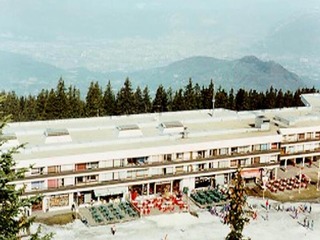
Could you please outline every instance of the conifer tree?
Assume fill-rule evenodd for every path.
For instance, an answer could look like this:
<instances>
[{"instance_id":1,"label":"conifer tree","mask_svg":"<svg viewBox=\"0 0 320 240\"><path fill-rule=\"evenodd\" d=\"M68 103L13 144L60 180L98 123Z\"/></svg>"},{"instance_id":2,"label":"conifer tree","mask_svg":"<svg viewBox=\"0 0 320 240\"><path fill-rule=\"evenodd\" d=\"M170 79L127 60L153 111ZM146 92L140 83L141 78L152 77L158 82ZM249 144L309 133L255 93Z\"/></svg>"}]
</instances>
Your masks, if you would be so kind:
<instances>
[{"instance_id":1,"label":"conifer tree","mask_svg":"<svg viewBox=\"0 0 320 240\"><path fill-rule=\"evenodd\" d=\"M5 140L1 140L0 141L0 146L1 150L0 155L0 240L13 240L20 239L20 235L23 231L27 233L34 221L34 217L28 217L24 209L30 208L34 204L40 201L40 196L36 196L28 198L22 196L26 187L18 188L12 182L23 179L26 169L16 169L16 163L12 156L19 150L20 146L9 149L5 149L4 146ZM31 235L30 239L35 240L40 239L47 240L52 238L52 234L46 235L40 238L40 228L36 233ZM0 135L1 139L4 139L2 131L9 117L2 119L0 126Z\"/></svg>"},{"instance_id":2,"label":"conifer tree","mask_svg":"<svg viewBox=\"0 0 320 240\"><path fill-rule=\"evenodd\" d=\"M196 101L194 89L192 81L192 79L190 78L188 83L185 88L184 95L185 109L187 110L191 110L196 108Z\"/></svg>"},{"instance_id":3,"label":"conifer tree","mask_svg":"<svg viewBox=\"0 0 320 240\"><path fill-rule=\"evenodd\" d=\"M60 78L57 85L55 93L56 99L56 104L55 109L56 107L57 114L56 118L59 119L67 118L69 111L70 108L69 101L67 101L66 89L64 81L61 76Z\"/></svg>"},{"instance_id":4,"label":"conifer tree","mask_svg":"<svg viewBox=\"0 0 320 240\"><path fill-rule=\"evenodd\" d=\"M136 90L133 95L134 102L133 103L134 113L139 114L139 113L143 113L144 111L144 105L142 92L139 86L138 86Z\"/></svg>"},{"instance_id":5,"label":"conifer tree","mask_svg":"<svg viewBox=\"0 0 320 240\"><path fill-rule=\"evenodd\" d=\"M85 109L86 113L86 116L91 117L96 117L101 115L103 114L102 97L103 99L102 92L102 91L98 83L99 82L91 82L86 97L86 105Z\"/></svg>"},{"instance_id":6,"label":"conifer tree","mask_svg":"<svg viewBox=\"0 0 320 240\"><path fill-rule=\"evenodd\" d=\"M245 224L249 222L249 218L246 215L244 209L246 205L246 195L245 190L244 181L241 175L240 169L238 169L233 180L232 181L229 188L228 195L230 208L226 216L225 223L229 225L231 230L229 234L227 235L226 240L241 240L243 235L242 234Z\"/></svg>"},{"instance_id":7,"label":"conifer tree","mask_svg":"<svg viewBox=\"0 0 320 240\"><path fill-rule=\"evenodd\" d=\"M143 113L146 113L151 112L151 106L152 108L151 99L148 86L146 86L143 90L143 97L144 109Z\"/></svg>"},{"instance_id":8,"label":"conifer tree","mask_svg":"<svg viewBox=\"0 0 320 240\"><path fill-rule=\"evenodd\" d=\"M133 110L132 106L134 102L134 96L132 88L132 85L129 79L130 78L126 78L124 85L119 91L117 95L116 102L116 113L120 115L123 114L132 114L134 109Z\"/></svg>"},{"instance_id":9,"label":"conifer tree","mask_svg":"<svg viewBox=\"0 0 320 240\"><path fill-rule=\"evenodd\" d=\"M174 111L185 110L185 105L184 100L183 93L182 89L179 89L179 90L175 92L175 94L173 98L172 110Z\"/></svg>"},{"instance_id":10,"label":"conifer tree","mask_svg":"<svg viewBox=\"0 0 320 240\"><path fill-rule=\"evenodd\" d=\"M76 88L73 86L69 86L68 91L66 94L67 96L68 106L67 113L66 113L68 118L79 118L84 116L84 113L85 103L81 100L80 95L80 90Z\"/></svg>"},{"instance_id":11,"label":"conifer tree","mask_svg":"<svg viewBox=\"0 0 320 240\"><path fill-rule=\"evenodd\" d=\"M167 91L167 110L169 111L173 111L173 91L171 87L169 87Z\"/></svg>"},{"instance_id":12,"label":"conifer tree","mask_svg":"<svg viewBox=\"0 0 320 240\"><path fill-rule=\"evenodd\" d=\"M167 111L168 101L167 94L163 86L161 84L157 89L155 97L153 101L152 106L153 112L165 112Z\"/></svg>"},{"instance_id":13,"label":"conifer tree","mask_svg":"<svg viewBox=\"0 0 320 240\"><path fill-rule=\"evenodd\" d=\"M38 95L36 98L36 106L37 120L43 120L48 119L47 117L46 108L47 110L48 97L49 93L48 90L46 90L42 89L42 90Z\"/></svg>"},{"instance_id":14,"label":"conifer tree","mask_svg":"<svg viewBox=\"0 0 320 240\"><path fill-rule=\"evenodd\" d=\"M115 113L116 103L115 95L112 89L112 86L110 81L109 80L105 91L103 97L103 102L104 114L109 116L114 114Z\"/></svg>"},{"instance_id":15,"label":"conifer tree","mask_svg":"<svg viewBox=\"0 0 320 240\"><path fill-rule=\"evenodd\" d=\"M45 116L47 118L44 118L49 120L53 119L56 119L58 115L58 111L56 107L57 105L57 101L56 94L54 89L51 89L48 95L47 102L46 101Z\"/></svg>"}]
</instances>

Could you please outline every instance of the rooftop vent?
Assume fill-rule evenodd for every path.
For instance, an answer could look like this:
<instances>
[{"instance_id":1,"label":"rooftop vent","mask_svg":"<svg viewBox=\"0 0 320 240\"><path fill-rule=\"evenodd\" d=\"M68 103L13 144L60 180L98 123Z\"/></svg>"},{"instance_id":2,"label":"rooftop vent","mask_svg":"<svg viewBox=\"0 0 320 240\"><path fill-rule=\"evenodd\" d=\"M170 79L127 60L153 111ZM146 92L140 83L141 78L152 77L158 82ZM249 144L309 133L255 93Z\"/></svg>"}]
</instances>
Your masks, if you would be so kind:
<instances>
[{"instance_id":1,"label":"rooftop vent","mask_svg":"<svg viewBox=\"0 0 320 240\"><path fill-rule=\"evenodd\" d=\"M45 138L46 136L45 142L46 144L51 143L58 143L71 142L72 140L68 130L66 129L57 129L49 128L44 132Z\"/></svg>"},{"instance_id":2,"label":"rooftop vent","mask_svg":"<svg viewBox=\"0 0 320 240\"><path fill-rule=\"evenodd\" d=\"M17 138L15 134L13 133L3 133L5 134L0 134L0 141L10 141L17 140Z\"/></svg>"},{"instance_id":3,"label":"rooftop vent","mask_svg":"<svg viewBox=\"0 0 320 240\"><path fill-rule=\"evenodd\" d=\"M160 124L160 128L161 126L162 133L180 133L184 131L184 125L179 121L174 121L170 122L164 122Z\"/></svg>"},{"instance_id":4,"label":"rooftop vent","mask_svg":"<svg viewBox=\"0 0 320 240\"><path fill-rule=\"evenodd\" d=\"M141 130L138 125L134 124L129 124L131 125L123 125L117 126L118 132L118 137L134 137L141 136L143 135L141 131Z\"/></svg>"},{"instance_id":5,"label":"rooftop vent","mask_svg":"<svg viewBox=\"0 0 320 240\"><path fill-rule=\"evenodd\" d=\"M255 127L265 131L270 129L270 119L269 119L266 117L262 115L261 116L257 116L255 120Z\"/></svg>"},{"instance_id":6,"label":"rooftop vent","mask_svg":"<svg viewBox=\"0 0 320 240\"><path fill-rule=\"evenodd\" d=\"M1 147L1 149L5 149L17 146L19 145L19 142L15 133L1 133L0 136L0 141L2 142Z\"/></svg>"}]
</instances>

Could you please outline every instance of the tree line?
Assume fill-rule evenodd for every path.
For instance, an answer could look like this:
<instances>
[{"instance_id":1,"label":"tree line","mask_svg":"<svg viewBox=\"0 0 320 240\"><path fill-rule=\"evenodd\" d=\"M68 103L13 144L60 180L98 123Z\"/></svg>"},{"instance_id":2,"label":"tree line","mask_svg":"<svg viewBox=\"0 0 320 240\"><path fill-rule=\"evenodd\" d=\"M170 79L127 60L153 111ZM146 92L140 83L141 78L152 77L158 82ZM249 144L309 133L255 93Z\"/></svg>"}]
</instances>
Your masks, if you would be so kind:
<instances>
[{"instance_id":1,"label":"tree line","mask_svg":"<svg viewBox=\"0 0 320 240\"><path fill-rule=\"evenodd\" d=\"M173 90L170 86L167 90L161 85L159 85L152 99L148 86L134 89L128 77L124 82L123 86L117 91L113 90L110 80L104 88L97 82L91 82L84 99L81 98L79 89L72 85L66 86L64 80L60 78L55 89L46 90L44 89L36 95L18 96L14 91L0 93L6 98L0 107L0 117L11 115L12 121L18 122L23 121L48 120L59 119L103 116L133 114L203 109L211 109L213 105L212 100L214 95L215 103L215 108L226 108L232 110L249 110L266 109L299 106L303 105L300 98L300 94L320 92L314 88L307 88L297 89L295 92L278 90L272 87L264 92L259 92L255 90L248 90L240 89L236 91L232 89L228 92L221 88L215 89L212 81L206 86L195 85L190 78L187 85L177 90Z\"/></svg>"}]
</instances>

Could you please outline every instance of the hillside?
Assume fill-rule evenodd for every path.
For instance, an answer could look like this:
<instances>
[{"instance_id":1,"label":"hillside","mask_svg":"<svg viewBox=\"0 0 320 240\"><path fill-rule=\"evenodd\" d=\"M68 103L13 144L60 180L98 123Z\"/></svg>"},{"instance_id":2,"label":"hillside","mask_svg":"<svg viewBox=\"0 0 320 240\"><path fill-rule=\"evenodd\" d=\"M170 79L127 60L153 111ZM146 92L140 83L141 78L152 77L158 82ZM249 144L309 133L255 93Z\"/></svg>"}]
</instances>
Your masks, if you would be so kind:
<instances>
[{"instance_id":1,"label":"hillside","mask_svg":"<svg viewBox=\"0 0 320 240\"><path fill-rule=\"evenodd\" d=\"M27 56L18 54L0 51L0 78L1 90L11 91L13 90L18 93L25 94L33 93L37 92L43 88L48 88L56 85L58 79L62 76L66 74L65 70L57 68L49 64L44 63L36 61L31 58Z\"/></svg>"},{"instance_id":2,"label":"hillside","mask_svg":"<svg viewBox=\"0 0 320 240\"><path fill-rule=\"evenodd\" d=\"M213 78L215 85L227 89L233 88L236 89L242 88L247 89L254 89L264 91L272 86L275 88L286 90L295 90L300 87L305 87L306 83L297 75L291 72L290 72L280 65L272 61L262 61L253 56L249 56L236 60L229 61L225 60L221 60L209 57L193 57L176 62L164 67L157 68L140 71L137 72L127 73L133 83L141 85L148 85L152 90L161 83L166 87L170 86L174 89L180 87L185 86L189 78L191 77L194 83L198 83L201 85L207 85ZM125 75L117 75L118 78L125 77ZM110 75L111 79L115 77Z\"/></svg>"},{"instance_id":3,"label":"hillside","mask_svg":"<svg viewBox=\"0 0 320 240\"><path fill-rule=\"evenodd\" d=\"M100 86L104 88L109 80L115 89L119 89L123 84L126 77L130 78L134 88L141 85L142 89L147 84L152 93L161 84L166 88L171 87L175 89L183 87L187 84L189 78L192 78L194 83L201 85L208 85L212 78L216 86L220 86L226 89L235 88L253 89L264 91L272 86L275 88L286 90L296 90L297 88L306 86L305 82L297 75L287 70L280 65L272 61L262 61L252 55L235 60L223 60L204 56L193 57L174 62L164 67L155 68L132 72L111 72L107 73L93 72L83 68L65 70L48 64L37 61L27 56L4 52L0 52L0 83L3 90L9 91L13 90L20 94L33 94L38 92L42 89L56 88L57 80L62 76L67 85L72 84L79 88L83 97L86 93L89 85L91 81L99 81Z\"/></svg>"}]
</instances>

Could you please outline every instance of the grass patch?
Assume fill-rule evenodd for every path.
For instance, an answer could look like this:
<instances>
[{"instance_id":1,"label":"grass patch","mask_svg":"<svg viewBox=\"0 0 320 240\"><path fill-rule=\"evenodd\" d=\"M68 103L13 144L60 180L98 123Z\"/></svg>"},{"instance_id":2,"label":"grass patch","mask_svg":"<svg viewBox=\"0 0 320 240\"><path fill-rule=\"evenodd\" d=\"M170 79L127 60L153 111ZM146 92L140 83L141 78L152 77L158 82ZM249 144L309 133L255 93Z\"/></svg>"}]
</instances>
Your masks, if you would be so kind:
<instances>
[{"instance_id":1,"label":"grass patch","mask_svg":"<svg viewBox=\"0 0 320 240\"><path fill-rule=\"evenodd\" d=\"M272 193L268 190L266 190L264 194L265 198L272 199L281 202L288 202L309 201L313 201L315 202L320 200L320 191L317 191L316 187L315 185L311 185L309 184L307 189L301 189L301 190L300 194L298 189L292 190L279 191L276 193ZM246 189L247 193L247 195L252 196L259 197L263 197L263 191L259 186L255 186Z\"/></svg>"},{"instance_id":2,"label":"grass patch","mask_svg":"<svg viewBox=\"0 0 320 240\"><path fill-rule=\"evenodd\" d=\"M53 215L45 217L40 217L38 216L35 220L36 222L41 223L48 225L64 225L73 222L75 218L75 215L73 215L74 213L69 212L71 213L66 213Z\"/></svg>"}]
</instances>

